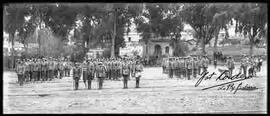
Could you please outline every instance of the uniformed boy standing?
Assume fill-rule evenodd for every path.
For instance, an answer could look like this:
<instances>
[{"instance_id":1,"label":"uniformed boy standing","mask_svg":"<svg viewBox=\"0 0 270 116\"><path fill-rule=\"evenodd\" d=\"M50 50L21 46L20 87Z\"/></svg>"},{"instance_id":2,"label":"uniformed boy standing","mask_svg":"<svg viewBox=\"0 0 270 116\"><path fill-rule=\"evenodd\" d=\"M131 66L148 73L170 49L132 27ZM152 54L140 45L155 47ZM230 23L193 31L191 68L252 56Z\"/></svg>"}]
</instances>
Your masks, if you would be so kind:
<instances>
[{"instance_id":1,"label":"uniformed boy standing","mask_svg":"<svg viewBox=\"0 0 270 116\"><path fill-rule=\"evenodd\" d=\"M176 78L177 76L177 71L178 67L177 62L175 57L173 61L172 60L173 70L173 74Z\"/></svg>"},{"instance_id":2,"label":"uniformed boy standing","mask_svg":"<svg viewBox=\"0 0 270 116\"><path fill-rule=\"evenodd\" d=\"M248 60L248 59L245 55L242 59L241 64L241 69L243 69L243 72L246 77L247 72Z\"/></svg>"},{"instance_id":3,"label":"uniformed boy standing","mask_svg":"<svg viewBox=\"0 0 270 116\"><path fill-rule=\"evenodd\" d=\"M82 70L83 76L82 74L83 78L83 81L85 85L85 88L87 88L87 86L86 82L88 74L86 73L88 73L87 68L88 67L87 64L86 60L85 60L82 65Z\"/></svg>"},{"instance_id":4,"label":"uniformed boy standing","mask_svg":"<svg viewBox=\"0 0 270 116\"><path fill-rule=\"evenodd\" d=\"M183 75L184 67L184 60L181 56L178 63L179 71L179 76L180 80L182 77L181 76Z\"/></svg>"},{"instance_id":5,"label":"uniformed boy standing","mask_svg":"<svg viewBox=\"0 0 270 116\"><path fill-rule=\"evenodd\" d=\"M188 68L187 70L188 65L188 61L187 57L184 57L184 60L183 73L185 79L187 76L188 70L187 72Z\"/></svg>"},{"instance_id":6,"label":"uniformed boy standing","mask_svg":"<svg viewBox=\"0 0 270 116\"><path fill-rule=\"evenodd\" d=\"M53 63L52 59L50 59L49 64L49 80L51 81L53 78Z\"/></svg>"},{"instance_id":7,"label":"uniformed boy standing","mask_svg":"<svg viewBox=\"0 0 270 116\"><path fill-rule=\"evenodd\" d=\"M88 70L87 68L88 73L86 74L88 74L87 78L88 84L88 89L91 89L91 83L94 78L95 70L94 65L92 61L88 62Z\"/></svg>"},{"instance_id":8,"label":"uniformed boy standing","mask_svg":"<svg viewBox=\"0 0 270 116\"><path fill-rule=\"evenodd\" d=\"M66 58L64 61L64 76L68 76L68 63Z\"/></svg>"},{"instance_id":9,"label":"uniformed boy standing","mask_svg":"<svg viewBox=\"0 0 270 116\"><path fill-rule=\"evenodd\" d=\"M141 76L141 74L143 70L143 66L138 60L136 63L135 71L136 75L135 73L136 86L134 87L139 88L139 83Z\"/></svg>"},{"instance_id":10,"label":"uniformed boy standing","mask_svg":"<svg viewBox=\"0 0 270 116\"><path fill-rule=\"evenodd\" d=\"M117 65L116 69L117 67L117 73L116 80L120 80L119 79L121 76L121 72L122 68L121 70L122 67L122 63L124 63L119 60L118 59L116 63Z\"/></svg>"},{"instance_id":11,"label":"uniformed boy standing","mask_svg":"<svg viewBox=\"0 0 270 116\"><path fill-rule=\"evenodd\" d=\"M33 79L31 78L33 77L32 74L33 76L32 69L32 63L31 59L29 59L28 64L29 72L28 70L29 76L30 83Z\"/></svg>"},{"instance_id":12,"label":"uniformed boy standing","mask_svg":"<svg viewBox=\"0 0 270 116\"><path fill-rule=\"evenodd\" d=\"M229 59L227 62L227 66L229 70L229 76L232 76L233 71L234 67L234 62L232 58L230 56Z\"/></svg>"},{"instance_id":13,"label":"uniformed boy standing","mask_svg":"<svg viewBox=\"0 0 270 116\"><path fill-rule=\"evenodd\" d=\"M68 78L70 75L71 77L70 72L72 68L72 63L69 61L67 61L67 74Z\"/></svg>"},{"instance_id":14,"label":"uniformed boy standing","mask_svg":"<svg viewBox=\"0 0 270 116\"><path fill-rule=\"evenodd\" d=\"M34 59L33 66L33 77L34 81L37 81L37 78L38 74L37 76L38 66L36 60L37 59Z\"/></svg>"},{"instance_id":15,"label":"uniformed boy standing","mask_svg":"<svg viewBox=\"0 0 270 116\"><path fill-rule=\"evenodd\" d=\"M102 62L99 62L98 65L98 71L97 69L98 76L97 74L98 80L98 85L99 89L102 89L103 85L103 81L106 75L106 69L104 65L103 66Z\"/></svg>"},{"instance_id":16,"label":"uniformed boy standing","mask_svg":"<svg viewBox=\"0 0 270 116\"><path fill-rule=\"evenodd\" d=\"M112 67L110 66L112 66L111 59L107 61L109 63L107 63L108 77L110 81L112 78L112 70L111 72Z\"/></svg>"},{"instance_id":17,"label":"uniformed boy standing","mask_svg":"<svg viewBox=\"0 0 270 116\"><path fill-rule=\"evenodd\" d=\"M177 71L177 77L180 78L181 78L181 76L180 73L181 75L180 68L180 60L181 60L179 56L176 61Z\"/></svg>"},{"instance_id":18,"label":"uniformed boy standing","mask_svg":"<svg viewBox=\"0 0 270 116\"><path fill-rule=\"evenodd\" d=\"M23 73L24 71L23 66L21 62L21 61L18 60L16 67L16 71L18 78L18 82L21 87L23 84Z\"/></svg>"},{"instance_id":19,"label":"uniformed boy standing","mask_svg":"<svg viewBox=\"0 0 270 116\"><path fill-rule=\"evenodd\" d=\"M60 62L61 62L59 65L60 78L61 80L64 76L64 67L62 59Z\"/></svg>"},{"instance_id":20,"label":"uniformed boy standing","mask_svg":"<svg viewBox=\"0 0 270 116\"><path fill-rule=\"evenodd\" d=\"M253 56L252 56L249 61L249 63L248 63L250 68L249 68L248 72L249 76L255 76L255 64Z\"/></svg>"},{"instance_id":21,"label":"uniformed boy standing","mask_svg":"<svg viewBox=\"0 0 270 116\"><path fill-rule=\"evenodd\" d=\"M126 63L122 65L122 70L123 78L124 88L123 86L124 89L129 87L127 87L128 80L130 73L130 67L128 65L127 63L126 65L127 61L124 62Z\"/></svg>"},{"instance_id":22,"label":"uniformed boy standing","mask_svg":"<svg viewBox=\"0 0 270 116\"><path fill-rule=\"evenodd\" d=\"M75 84L75 90L78 90L80 77L81 77L81 70L78 63L76 63L74 68L73 71L73 77Z\"/></svg>"},{"instance_id":23,"label":"uniformed boy standing","mask_svg":"<svg viewBox=\"0 0 270 116\"><path fill-rule=\"evenodd\" d=\"M44 81L45 81L46 71L45 67L46 69L45 64L45 63L44 59L42 59L41 64L41 80Z\"/></svg>"},{"instance_id":24,"label":"uniformed boy standing","mask_svg":"<svg viewBox=\"0 0 270 116\"><path fill-rule=\"evenodd\" d=\"M49 59L46 59L45 62L45 68L46 72L45 81L48 81L50 75L49 64Z\"/></svg>"},{"instance_id":25,"label":"uniformed boy standing","mask_svg":"<svg viewBox=\"0 0 270 116\"><path fill-rule=\"evenodd\" d=\"M161 63L162 67L162 73L165 73L165 58L162 59L162 65Z\"/></svg>"},{"instance_id":26,"label":"uniformed boy standing","mask_svg":"<svg viewBox=\"0 0 270 116\"><path fill-rule=\"evenodd\" d=\"M131 77L135 77L136 71L136 62L134 61L132 61L130 65L131 65Z\"/></svg>"},{"instance_id":27,"label":"uniformed boy standing","mask_svg":"<svg viewBox=\"0 0 270 116\"><path fill-rule=\"evenodd\" d=\"M58 78L58 64L56 59L54 59L53 64L54 78Z\"/></svg>"},{"instance_id":28,"label":"uniformed boy standing","mask_svg":"<svg viewBox=\"0 0 270 116\"><path fill-rule=\"evenodd\" d=\"M192 66L191 57L188 57L187 62L187 75L189 81L190 79L190 78L192 71Z\"/></svg>"},{"instance_id":29,"label":"uniformed boy standing","mask_svg":"<svg viewBox=\"0 0 270 116\"><path fill-rule=\"evenodd\" d=\"M27 59L25 59L25 78L26 82L29 82L30 81L29 72L29 64Z\"/></svg>"},{"instance_id":30,"label":"uniformed boy standing","mask_svg":"<svg viewBox=\"0 0 270 116\"><path fill-rule=\"evenodd\" d=\"M206 72L208 67L209 62L206 56L204 56L203 60L202 64L203 62L203 72Z\"/></svg>"},{"instance_id":31,"label":"uniformed boy standing","mask_svg":"<svg viewBox=\"0 0 270 116\"><path fill-rule=\"evenodd\" d=\"M193 77L196 78L197 77L198 67L199 63L197 57L194 57L193 66Z\"/></svg>"},{"instance_id":32,"label":"uniformed boy standing","mask_svg":"<svg viewBox=\"0 0 270 116\"><path fill-rule=\"evenodd\" d=\"M169 68L168 66L169 72L169 78L173 78L173 65L171 57L169 60Z\"/></svg>"},{"instance_id":33,"label":"uniformed boy standing","mask_svg":"<svg viewBox=\"0 0 270 116\"><path fill-rule=\"evenodd\" d=\"M42 77L41 71L42 73L42 66L41 68L42 64L40 59L39 58L37 63L38 67L38 79L36 80L40 81L42 79L41 75Z\"/></svg>"},{"instance_id":34,"label":"uniformed boy standing","mask_svg":"<svg viewBox=\"0 0 270 116\"><path fill-rule=\"evenodd\" d=\"M203 60L201 56L199 56L198 59L198 74L200 75L202 71L203 64Z\"/></svg>"},{"instance_id":35,"label":"uniformed boy standing","mask_svg":"<svg viewBox=\"0 0 270 116\"><path fill-rule=\"evenodd\" d=\"M258 71L261 71L261 68L263 61L262 57L259 57L258 60Z\"/></svg>"}]
</instances>

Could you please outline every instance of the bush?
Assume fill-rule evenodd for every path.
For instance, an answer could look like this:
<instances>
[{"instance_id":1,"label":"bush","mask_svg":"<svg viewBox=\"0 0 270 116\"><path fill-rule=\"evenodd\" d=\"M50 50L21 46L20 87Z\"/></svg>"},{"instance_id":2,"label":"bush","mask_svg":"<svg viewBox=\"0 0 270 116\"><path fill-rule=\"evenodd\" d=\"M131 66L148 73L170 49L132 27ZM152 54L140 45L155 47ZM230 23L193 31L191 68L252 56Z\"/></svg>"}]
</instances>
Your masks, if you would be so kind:
<instances>
[{"instance_id":1,"label":"bush","mask_svg":"<svg viewBox=\"0 0 270 116\"><path fill-rule=\"evenodd\" d=\"M198 50L198 48L197 47L193 47L191 50L192 52L193 50L193 52Z\"/></svg>"},{"instance_id":2,"label":"bush","mask_svg":"<svg viewBox=\"0 0 270 116\"><path fill-rule=\"evenodd\" d=\"M79 46L77 46L73 49L73 53L71 55L71 61L74 62L82 62L84 59L86 55L87 51L87 49L83 47Z\"/></svg>"},{"instance_id":3,"label":"bush","mask_svg":"<svg viewBox=\"0 0 270 116\"><path fill-rule=\"evenodd\" d=\"M108 48L104 50L102 55L104 56L102 57L109 58L110 58L111 54L111 50Z\"/></svg>"},{"instance_id":4,"label":"bush","mask_svg":"<svg viewBox=\"0 0 270 116\"><path fill-rule=\"evenodd\" d=\"M185 45L185 43L180 41L181 42L179 42L175 45L173 55L176 56L186 56L188 51L188 47L186 43Z\"/></svg>"}]
</instances>

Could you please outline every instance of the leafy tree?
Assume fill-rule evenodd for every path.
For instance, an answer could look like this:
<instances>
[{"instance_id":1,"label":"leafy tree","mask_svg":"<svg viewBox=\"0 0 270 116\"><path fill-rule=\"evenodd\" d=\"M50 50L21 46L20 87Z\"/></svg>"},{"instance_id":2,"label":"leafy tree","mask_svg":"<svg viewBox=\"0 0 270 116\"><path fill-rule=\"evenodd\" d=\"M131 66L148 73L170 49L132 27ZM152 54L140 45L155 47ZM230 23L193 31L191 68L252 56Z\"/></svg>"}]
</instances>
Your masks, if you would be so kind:
<instances>
[{"instance_id":1,"label":"leafy tree","mask_svg":"<svg viewBox=\"0 0 270 116\"><path fill-rule=\"evenodd\" d=\"M234 5L233 10L232 12L235 14L233 18L236 20L236 32L238 32L242 33L247 36L250 42L250 55L254 54L253 53L254 46L257 42L256 41L264 35L267 31L265 30L265 26L267 23L267 5L265 4L259 3L261 4L255 3L247 3L245 4L238 4Z\"/></svg>"},{"instance_id":2,"label":"leafy tree","mask_svg":"<svg viewBox=\"0 0 270 116\"><path fill-rule=\"evenodd\" d=\"M217 43L220 30L223 29L225 30L226 34L224 39L227 40L229 36L228 31L228 25L232 23L232 17L233 13L232 15L230 11L231 7L231 4L226 4L222 3L224 4L211 4L214 5L217 9L217 11L213 18L213 22L216 28L214 35L215 37L214 46L215 52L217 49Z\"/></svg>"},{"instance_id":3,"label":"leafy tree","mask_svg":"<svg viewBox=\"0 0 270 116\"><path fill-rule=\"evenodd\" d=\"M30 40L35 31L36 27L36 25L34 24L32 19L34 18L30 18L29 20L24 22L23 26L18 29L18 37L19 35L18 39L19 39L18 41L23 44L27 54L28 51L28 46L29 38Z\"/></svg>"},{"instance_id":4,"label":"leafy tree","mask_svg":"<svg viewBox=\"0 0 270 116\"><path fill-rule=\"evenodd\" d=\"M143 13L135 18L135 23L137 27L137 31L141 33L142 39L142 41L144 41L147 47L149 42L152 37L170 37L172 41L172 47L176 47L178 43L178 41L181 37L181 34L180 34L183 29L183 25L179 12L180 8L181 10L182 4L145 4L144 11ZM146 54L148 54L148 48L146 48Z\"/></svg>"},{"instance_id":5,"label":"leafy tree","mask_svg":"<svg viewBox=\"0 0 270 116\"><path fill-rule=\"evenodd\" d=\"M15 65L14 60L14 41L15 34L18 30L20 28L23 26L25 20L24 18L26 17L23 17L27 14L25 4L6 4L4 8L4 14L3 12L4 18L4 23L3 28L4 26L4 31L8 33L9 35L9 41L11 41L12 49L11 48L12 62L12 67L13 69Z\"/></svg>"},{"instance_id":6,"label":"leafy tree","mask_svg":"<svg viewBox=\"0 0 270 116\"><path fill-rule=\"evenodd\" d=\"M81 17L83 24L81 28L81 32L83 36L83 40L87 42L88 44L91 40L91 47L101 46L106 47L103 45L107 43L111 43L110 45L115 47L112 47L116 50L112 50L112 53L118 55L119 53L119 48L125 46L124 39L123 37L125 32L127 32L126 28L130 27L131 19L136 16L138 11L134 10L138 10L139 6L138 5L134 5L117 3L115 4L92 4L80 6L82 10L81 15L83 17ZM93 11L91 12L88 11Z\"/></svg>"},{"instance_id":7,"label":"leafy tree","mask_svg":"<svg viewBox=\"0 0 270 116\"><path fill-rule=\"evenodd\" d=\"M44 18L45 25L46 25L51 28L54 34L60 37L62 37L63 40L67 39L67 36L70 31L74 28L75 24L75 23L77 16L78 10L77 12L76 7L69 4L59 4L57 5L49 5L46 7L48 10Z\"/></svg>"},{"instance_id":8,"label":"leafy tree","mask_svg":"<svg viewBox=\"0 0 270 116\"><path fill-rule=\"evenodd\" d=\"M185 56L189 53L187 53L189 48L188 47L188 43L186 41L180 40L182 41L177 42L174 48L174 50L173 55L176 56Z\"/></svg>"},{"instance_id":9,"label":"leafy tree","mask_svg":"<svg viewBox=\"0 0 270 116\"><path fill-rule=\"evenodd\" d=\"M217 25L215 18L217 18L217 13L219 13L218 7L213 4L197 3L199 4L185 4L181 12L181 14L185 22L187 22L194 30L196 34L196 36L198 40L201 44L202 48L202 54L206 54L205 47L206 43L207 45L213 37L215 33L217 33L222 25Z\"/></svg>"}]
</instances>

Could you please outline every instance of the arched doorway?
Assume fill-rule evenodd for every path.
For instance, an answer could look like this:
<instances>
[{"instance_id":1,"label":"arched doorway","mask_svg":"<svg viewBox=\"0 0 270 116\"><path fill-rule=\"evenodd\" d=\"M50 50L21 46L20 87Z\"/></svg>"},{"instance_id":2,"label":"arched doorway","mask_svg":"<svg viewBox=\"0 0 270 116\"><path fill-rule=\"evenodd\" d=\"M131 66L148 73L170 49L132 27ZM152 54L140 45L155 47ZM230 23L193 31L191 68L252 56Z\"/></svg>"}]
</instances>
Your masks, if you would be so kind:
<instances>
[{"instance_id":1,"label":"arched doorway","mask_svg":"<svg viewBox=\"0 0 270 116\"><path fill-rule=\"evenodd\" d=\"M169 46L166 46L165 49L165 54L167 58L169 55L169 50L170 50Z\"/></svg>"},{"instance_id":2,"label":"arched doorway","mask_svg":"<svg viewBox=\"0 0 270 116\"><path fill-rule=\"evenodd\" d=\"M165 53L169 54L169 47L167 47L169 46L165 47Z\"/></svg>"},{"instance_id":3,"label":"arched doorway","mask_svg":"<svg viewBox=\"0 0 270 116\"><path fill-rule=\"evenodd\" d=\"M153 53L154 58L153 61L154 65L160 65L162 57L162 51L161 46L157 44L158 45L155 45L154 55Z\"/></svg>"},{"instance_id":4,"label":"arched doorway","mask_svg":"<svg viewBox=\"0 0 270 116\"><path fill-rule=\"evenodd\" d=\"M160 58L162 55L162 50L160 45L158 44L156 45L155 46L154 57L156 58Z\"/></svg>"}]
</instances>

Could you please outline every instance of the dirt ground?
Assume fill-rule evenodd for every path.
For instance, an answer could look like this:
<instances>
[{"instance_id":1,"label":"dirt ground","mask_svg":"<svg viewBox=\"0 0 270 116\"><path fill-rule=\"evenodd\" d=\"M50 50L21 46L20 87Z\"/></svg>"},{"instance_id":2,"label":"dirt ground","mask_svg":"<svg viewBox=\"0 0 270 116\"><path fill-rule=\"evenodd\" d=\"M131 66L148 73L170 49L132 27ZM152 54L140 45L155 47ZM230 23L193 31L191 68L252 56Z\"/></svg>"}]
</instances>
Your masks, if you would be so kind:
<instances>
[{"instance_id":1,"label":"dirt ground","mask_svg":"<svg viewBox=\"0 0 270 116\"><path fill-rule=\"evenodd\" d=\"M24 113L22 114L55 113L126 113L146 114L159 113L266 113L266 109L267 99L266 95L267 89L267 76L266 62L264 64L261 72L257 73L257 77L241 81L243 86L247 84L259 88L254 90L238 90L235 94L228 90L218 90L218 87L205 90L201 89L226 82L228 81L216 81L217 76L210 80L204 81L197 87L194 86L198 79L198 78L189 80L185 79L179 79L175 78L169 79L167 75L162 73L162 68L160 67L145 68L141 78L140 87L142 88L135 88L135 80L132 78L128 83L128 89L123 89L123 82L106 80L104 82L104 89L100 90L97 90L97 83L95 79L91 90L86 90L81 79L79 90L75 91L73 89L73 82L71 77L65 77L62 79L56 79L46 82L28 83L20 87L16 82L17 78L15 73L11 72L4 72L3 79L4 77L4 113L9 114ZM209 70L211 72L219 72L210 65ZM241 82L235 82L236 85Z\"/></svg>"}]
</instances>

